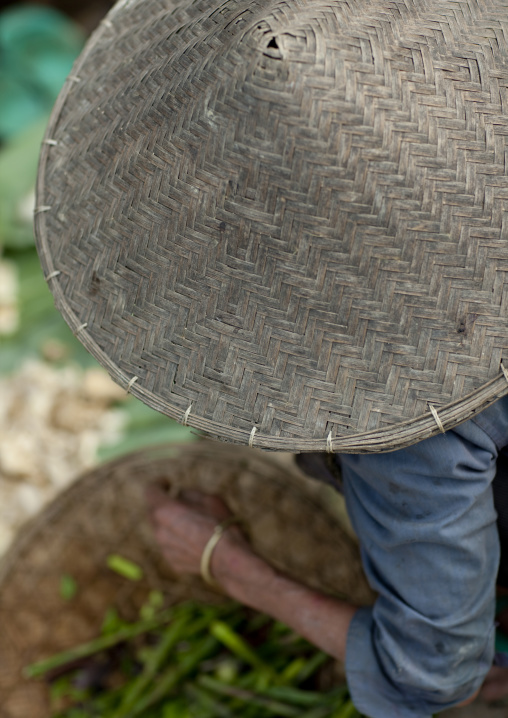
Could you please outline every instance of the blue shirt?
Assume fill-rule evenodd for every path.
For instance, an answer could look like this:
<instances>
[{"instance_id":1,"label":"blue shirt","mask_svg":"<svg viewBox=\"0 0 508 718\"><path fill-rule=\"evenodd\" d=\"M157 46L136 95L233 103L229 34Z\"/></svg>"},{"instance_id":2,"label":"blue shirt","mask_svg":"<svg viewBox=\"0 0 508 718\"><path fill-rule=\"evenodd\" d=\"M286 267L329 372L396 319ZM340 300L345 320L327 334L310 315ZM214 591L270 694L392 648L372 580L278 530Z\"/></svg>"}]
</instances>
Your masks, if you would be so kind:
<instances>
[{"instance_id":1,"label":"blue shirt","mask_svg":"<svg viewBox=\"0 0 508 718\"><path fill-rule=\"evenodd\" d=\"M373 608L360 608L352 620L347 639L346 671L353 702L360 711L370 718L427 718L468 698L480 687L494 657L494 639L495 585L500 552L491 484L496 471L496 460L499 450L508 444L508 396L474 418L449 431L392 454L340 455L344 493L349 514L360 541L364 566L368 580L379 596Z\"/></svg>"}]
</instances>

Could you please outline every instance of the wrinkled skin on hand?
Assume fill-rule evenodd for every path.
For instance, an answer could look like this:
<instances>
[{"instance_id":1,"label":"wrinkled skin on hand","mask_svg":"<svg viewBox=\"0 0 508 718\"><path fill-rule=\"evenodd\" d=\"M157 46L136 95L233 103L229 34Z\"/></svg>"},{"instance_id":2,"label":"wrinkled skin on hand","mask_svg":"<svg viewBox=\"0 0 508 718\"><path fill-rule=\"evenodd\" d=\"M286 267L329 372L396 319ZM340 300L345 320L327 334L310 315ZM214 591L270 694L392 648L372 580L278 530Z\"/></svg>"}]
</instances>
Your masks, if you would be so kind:
<instances>
[{"instance_id":1,"label":"wrinkled skin on hand","mask_svg":"<svg viewBox=\"0 0 508 718\"><path fill-rule=\"evenodd\" d=\"M204 549L213 532L215 526L229 517L231 513L222 500L216 496L204 494L198 491L183 491L178 500L172 499L158 486L150 486L147 492L147 500L156 538L166 561L176 574L199 574L201 557ZM220 542L234 542L250 553L248 544L237 526L231 526L223 535ZM213 572L213 555L212 557L212 574Z\"/></svg>"}]
</instances>

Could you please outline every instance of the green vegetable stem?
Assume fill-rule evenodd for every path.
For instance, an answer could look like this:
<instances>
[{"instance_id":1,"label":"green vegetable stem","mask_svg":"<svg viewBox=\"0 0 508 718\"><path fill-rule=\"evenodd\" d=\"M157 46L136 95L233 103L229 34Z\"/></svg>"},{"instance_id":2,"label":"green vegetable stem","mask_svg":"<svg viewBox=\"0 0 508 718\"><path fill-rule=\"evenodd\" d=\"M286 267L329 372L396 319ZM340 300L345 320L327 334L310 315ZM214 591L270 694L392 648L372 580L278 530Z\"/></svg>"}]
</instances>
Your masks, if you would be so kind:
<instances>
[{"instance_id":1,"label":"green vegetable stem","mask_svg":"<svg viewBox=\"0 0 508 718\"><path fill-rule=\"evenodd\" d=\"M140 566L128 559L122 556L115 554L113 554L107 557L107 564L110 569L122 576L132 581L139 581L143 576L143 572Z\"/></svg>"},{"instance_id":2,"label":"green vegetable stem","mask_svg":"<svg viewBox=\"0 0 508 718\"><path fill-rule=\"evenodd\" d=\"M99 637L89 642L70 649L44 660L35 663L25 668L22 674L27 678L34 678L42 676L50 671L82 658L88 657L131 639L160 627L168 622L173 614L173 609L167 609L159 614L156 618L146 621L137 622L121 629L115 633Z\"/></svg>"}]
</instances>

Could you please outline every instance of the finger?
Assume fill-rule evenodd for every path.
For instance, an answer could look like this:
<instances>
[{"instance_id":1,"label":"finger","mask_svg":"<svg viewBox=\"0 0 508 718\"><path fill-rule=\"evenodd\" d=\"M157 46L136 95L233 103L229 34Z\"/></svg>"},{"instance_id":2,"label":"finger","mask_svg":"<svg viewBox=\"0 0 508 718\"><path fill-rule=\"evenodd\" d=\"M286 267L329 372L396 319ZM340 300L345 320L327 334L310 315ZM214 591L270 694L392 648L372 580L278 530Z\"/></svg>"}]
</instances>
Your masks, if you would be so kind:
<instances>
[{"instance_id":1,"label":"finger","mask_svg":"<svg viewBox=\"0 0 508 718\"><path fill-rule=\"evenodd\" d=\"M155 534L156 541L160 545L163 550L168 550L174 547L178 547L178 542L174 538L173 534L169 531L161 527L157 527Z\"/></svg>"},{"instance_id":2,"label":"finger","mask_svg":"<svg viewBox=\"0 0 508 718\"><path fill-rule=\"evenodd\" d=\"M149 509L149 517L154 529L165 529L172 533L178 533L185 532L192 515L193 517L200 516L183 504L168 498L164 496L156 505L152 505Z\"/></svg>"},{"instance_id":3,"label":"finger","mask_svg":"<svg viewBox=\"0 0 508 718\"><path fill-rule=\"evenodd\" d=\"M144 492L145 496L145 500L148 506L149 510L152 510L168 500L168 493L160 484L152 483L146 487Z\"/></svg>"},{"instance_id":4,"label":"finger","mask_svg":"<svg viewBox=\"0 0 508 718\"><path fill-rule=\"evenodd\" d=\"M206 493L193 489L188 489L181 492L178 500L183 502L184 504L193 508L204 515L209 515L219 522L229 517L231 513L222 499L218 496Z\"/></svg>"},{"instance_id":5,"label":"finger","mask_svg":"<svg viewBox=\"0 0 508 718\"><path fill-rule=\"evenodd\" d=\"M200 492L194 492L193 500L193 504L196 508L200 508L202 512L207 514L220 521L228 518L231 513L227 506L219 496ZM186 494L183 498L184 498L187 503L187 498Z\"/></svg>"},{"instance_id":6,"label":"finger","mask_svg":"<svg viewBox=\"0 0 508 718\"><path fill-rule=\"evenodd\" d=\"M207 495L202 491L195 489L190 488L182 490L179 494L178 499L187 504L192 505L201 506L206 499Z\"/></svg>"},{"instance_id":7,"label":"finger","mask_svg":"<svg viewBox=\"0 0 508 718\"><path fill-rule=\"evenodd\" d=\"M232 513L227 506L223 500L219 496L213 495L208 496L208 507L210 512L213 517L220 521L227 519Z\"/></svg>"},{"instance_id":8,"label":"finger","mask_svg":"<svg viewBox=\"0 0 508 718\"><path fill-rule=\"evenodd\" d=\"M152 520L157 526L164 527L173 533L181 530L185 530L186 526L194 519L201 516L187 506L179 502L169 499L165 499L164 502L151 509L151 516Z\"/></svg>"},{"instance_id":9,"label":"finger","mask_svg":"<svg viewBox=\"0 0 508 718\"><path fill-rule=\"evenodd\" d=\"M150 512L158 512L164 508L169 507L170 512L177 506L195 510L199 513L205 515L210 513L210 509L214 507L215 503L210 501L211 497L197 490L188 490L182 491L177 499L172 497L157 484L153 484L146 488L145 494ZM163 518L166 512L161 512Z\"/></svg>"}]
</instances>

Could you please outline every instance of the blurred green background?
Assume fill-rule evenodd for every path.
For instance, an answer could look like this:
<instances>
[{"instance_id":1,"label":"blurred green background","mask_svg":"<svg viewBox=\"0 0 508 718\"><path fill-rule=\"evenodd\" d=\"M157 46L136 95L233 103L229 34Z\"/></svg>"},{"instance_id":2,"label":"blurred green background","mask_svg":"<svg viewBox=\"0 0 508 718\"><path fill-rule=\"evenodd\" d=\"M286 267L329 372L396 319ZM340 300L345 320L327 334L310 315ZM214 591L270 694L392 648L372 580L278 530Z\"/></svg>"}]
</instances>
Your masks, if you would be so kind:
<instances>
[{"instance_id":1,"label":"blurred green background","mask_svg":"<svg viewBox=\"0 0 508 718\"><path fill-rule=\"evenodd\" d=\"M7 395L7 389L29 362L50 368L54 377L72 367L79 377L89 371L99 372L98 366L73 336L54 307L52 297L43 278L34 244L32 225L35 183L40 143L53 105L67 75L90 33L113 3L106 0L77 1L56 0L51 3L0 3L0 405ZM148 408L131 397L107 388L101 400L106 410L113 408L123 416L120 434L99 447L98 458L105 459L142 446L167 440L177 441L190 440L195 436L190 430ZM0 482L2 478L2 447L0 443ZM88 394L83 400L93 401Z\"/></svg>"}]
</instances>

